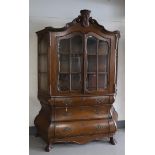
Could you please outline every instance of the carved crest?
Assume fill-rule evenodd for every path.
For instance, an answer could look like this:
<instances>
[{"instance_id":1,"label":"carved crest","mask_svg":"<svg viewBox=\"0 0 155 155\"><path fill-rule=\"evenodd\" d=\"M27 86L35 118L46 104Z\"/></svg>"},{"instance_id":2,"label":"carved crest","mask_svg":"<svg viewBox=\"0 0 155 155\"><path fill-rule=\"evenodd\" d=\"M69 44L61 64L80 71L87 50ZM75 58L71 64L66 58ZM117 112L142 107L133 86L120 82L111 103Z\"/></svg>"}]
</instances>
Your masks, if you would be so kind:
<instances>
[{"instance_id":1,"label":"carved crest","mask_svg":"<svg viewBox=\"0 0 155 155\"><path fill-rule=\"evenodd\" d=\"M96 20L91 17L90 16L91 11L89 10L81 10L80 13L80 15L71 22L66 24L67 25L61 28L47 27L43 30L37 32L37 34L41 34L45 32L43 31L48 31L57 32L64 31L68 29L70 27L77 24L77 23L81 24L82 27L89 27L90 25L91 24L97 26L99 30L100 29L103 33L113 34L111 33L114 33L118 39L120 36L120 32L118 31L112 31L114 32L106 30L103 25L101 25L96 21L98 20Z\"/></svg>"},{"instance_id":2,"label":"carved crest","mask_svg":"<svg viewBox=\"0 0 155 155\"><path fill-rule=\"evenodd\" d=\"M82 10L80 11L81 15L77 17L77 18L73 20L73 23L82 23L80 24L84 27L88 27L89 25L90 13L92 12L89 10Z\"/></svg>"},{"instance_id":3,"label":"carved crest","mask_svg":"<svg viewBox=\"0 0 155 155\"><path fill-rule=\"evenodd\" d=\"M91 11L87 10L81 10L80 13L81 13L81 17L79 18L81 18L81 22L82 26L87 27L89 26L89 22L90 14Z\"/></svg>"}]
</instances>

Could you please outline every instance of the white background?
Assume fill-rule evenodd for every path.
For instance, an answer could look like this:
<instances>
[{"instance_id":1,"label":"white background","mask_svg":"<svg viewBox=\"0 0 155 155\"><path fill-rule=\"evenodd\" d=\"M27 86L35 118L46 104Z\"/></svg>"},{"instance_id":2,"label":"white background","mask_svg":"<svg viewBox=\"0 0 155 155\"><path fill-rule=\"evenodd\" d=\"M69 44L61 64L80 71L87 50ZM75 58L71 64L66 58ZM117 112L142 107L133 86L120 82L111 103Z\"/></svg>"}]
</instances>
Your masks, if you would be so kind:
<instances>
[{"instance_id":1,"label":"white background","mask_svg":"<svg viewBox=\"0 0 155 155\"><path fill-rule=\"evenodd\" d=\"M155 134L154 115L155 111L154 90L155 86L154 82L155 78L154 70L155 62L155 51L154 44L155 29L154 16L155 12L153 0L136 0L138 1L131 0L126 2L126 14L125 18L126 36L125 35L126 43L125 49L126 53L125 60L125 73L126 81L125 85L126 93L126 111L125 115L126 125L126 155L140 154L143 155L150 155L155 154L154 143ZM29 152L29 103L29 48L29 6L28 1L21 0L7 1L8 0L1 2L0 8L1 14L0 12L1 25L0 32L1 36L0 38L1 46L0 65L1 77L0 75L1 100L0 115L1 129L1 154L6 154L27 155Z\"/></svg>"},{"instance_id":2,"label":"white background","mask_svg":"<svg viewBox=\"0 0 155 155\"><path fill-rule=\"evenodd\" d=\"M35 32L40 30L48 26L63 27L68 22L70 22L79 15L81 9L87 9L91 10L91 16L97 20L99 24L104 25L106 29L113 31L118 30L120 31L121 37L119 41L118 64L118 80L116 101L115 101L114 105L118 114L118 120L125 120L125 62L125 11L124 0L95 0L97 1L89 0L84 1L82 0L59 0L55 1L47 0L46 1L40 0L34 0L30 1L29 36L29 44L30 48L29 53L29 60L30 64L29 71L29 111L30 113L29 118L30 120L29 125L34 127L34 119L38 113L41 107L38 99L37 98L37 83L38 85L37 78L37 36ZM70 7L75 6L77 7Z\"/></svg>"}]
</instances>

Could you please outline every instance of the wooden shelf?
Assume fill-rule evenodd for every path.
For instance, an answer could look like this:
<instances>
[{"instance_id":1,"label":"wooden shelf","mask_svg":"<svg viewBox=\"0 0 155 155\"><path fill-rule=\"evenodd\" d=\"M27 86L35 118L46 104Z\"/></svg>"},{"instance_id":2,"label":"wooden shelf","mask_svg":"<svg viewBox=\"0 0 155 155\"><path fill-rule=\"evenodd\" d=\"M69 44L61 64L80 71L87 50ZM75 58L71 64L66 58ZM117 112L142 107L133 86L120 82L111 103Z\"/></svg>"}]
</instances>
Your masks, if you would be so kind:
<instances>
[{"instance_id":1,"label":"wooden shelf","mask_svg":"<svg viewBox=\"0 0 155 155\"><path fill-rule=\"evenodd\" d=\"M59 72L59 74L81 74L81 72Z\"/></svg>"},{"instance_id":2,"label":"wooden shelf","mask_svg":"<svg viewBox=\"0 0 155 155\"><path fill-rule=\"evenodd\" d=\"M68 72L59 72L59 74L71 74Z\"/></svg>"},{"instance_id":3,"label":"wooden shelf","mask_svg":"<svg viewBox=\"0 0 155 155\"><path fill-rule=\"evenodd\" d=\"M98 72L99 75L100 74L108 74L108 72ZM97 72L87 72L87 74L96 74Z\"/></svg>"},{"instance_id":4,"label":"wooden shelf","mask_svg":"<svg viewBox=\"0 0 155 155\"><path fill-rule=\"evenodd\" d=\"M84 53L63 53L59 52L60 55L82 55Z\"/></svg>"},{"instance_id":5,"label":"wooden shelf","mask_svg":"<svg viewBox=\"0 0 155 155\"><path fill-rule=\"evenodd\" d=\"M64 55L69 55L71 53L63 53L59 52L59 54Z\"/></svg>"},{"instance_id":6,"label":"wooden shelf","mask_svg":"<svg viewBox=\"0 0 155 155\"><path fill-rule=\"evenodd\" d=\"M94 53L90 54L87 53L88 56L93 56L96 55L94 56L98 55L96 53L92 54Z\"/></svg>"},{"instance_id":7,"label":"wooden shelf","mask_svg":"<svg viewBox=\"0 0 155 155\"><path fill-rule=\"evenodd\" d=\"M108 74L108 72L98 72L98 74Z\"/></svg>"},{"instance_id":8,"label":"wooden shelf","mask_svg":"<svg viewBox=\"0 0 155 155\"><path fill-rule=\"evenodd\" d=\"M71 74L81 74L81 72L71 72Z\"/></svg>"},{"instance_id":9,"label":"wooden shelf","mask_svg":"<svg viewBox=\"0 0 155 155\"><path fill-rule=\"evenodd\" d=\"M87 74L96 74L96 72L87 72Z\"/></svg>"}]
</instances>

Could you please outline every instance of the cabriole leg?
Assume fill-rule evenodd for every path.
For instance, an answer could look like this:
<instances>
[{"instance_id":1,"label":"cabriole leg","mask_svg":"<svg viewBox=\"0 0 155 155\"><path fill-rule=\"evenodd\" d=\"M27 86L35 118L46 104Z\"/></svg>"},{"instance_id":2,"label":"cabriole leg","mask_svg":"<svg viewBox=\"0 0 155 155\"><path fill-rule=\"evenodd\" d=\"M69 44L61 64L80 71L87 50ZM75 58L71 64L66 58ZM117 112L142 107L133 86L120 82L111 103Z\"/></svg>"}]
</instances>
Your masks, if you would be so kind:
<instances>
[{"instance_id":1,"label":"cabriole leg","mask_svg":"<svg viewBox=\"0 0 155 155\"><path fill-rule=\"evenodd\" d=\"M51 144L47 144L45 148L46 153L47 152L50 152L51 148L52 150L52 145Z\"/></svg>"},{"instance_id":2,"label":"cabriole leg","mask_svg":"<svg viewBox=\"0 0 155 155\"><path fill-rule=\"evenodd\" d=\"M109 142L113 145L115 145L117 143L115 139L112 137L110 137L110 141Z\"/></svg>"}]
</instances>

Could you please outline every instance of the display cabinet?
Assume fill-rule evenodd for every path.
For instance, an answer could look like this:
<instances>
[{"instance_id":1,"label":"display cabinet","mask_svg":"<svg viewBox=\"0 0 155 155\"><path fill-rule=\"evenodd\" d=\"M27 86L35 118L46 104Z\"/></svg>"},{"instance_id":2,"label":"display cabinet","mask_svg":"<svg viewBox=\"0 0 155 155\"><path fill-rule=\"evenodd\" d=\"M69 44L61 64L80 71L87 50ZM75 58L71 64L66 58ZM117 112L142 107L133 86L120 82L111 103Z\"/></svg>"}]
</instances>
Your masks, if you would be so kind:
<instances>
[{"instance_id":1,"label":"display cabinet","mask_svg":"<svg viewBox=\"0 0 155 155\"><path fill-rule=\"evenodd\" d=\"M49 151L53 143L64 142L74 142L79 144L83 144L95 140L99 140L105 137L109 138L111 144L115 144L113 136L117 129L116 120L117 122L117 113L114 108L113 105L116 93L118 50L118 42L120 35L119 31L113 31L113 32L106 30L103 26L99 25L97 21L90 16L90 10L81 10L81 14L70 23L66 24L66 26L62 28L47 27L42 30L37 32L38 40L38 98L42 107L34 122L37 129L37 134L44 139L47 144L44 150Z\"/></svg>"}]
</instances>

